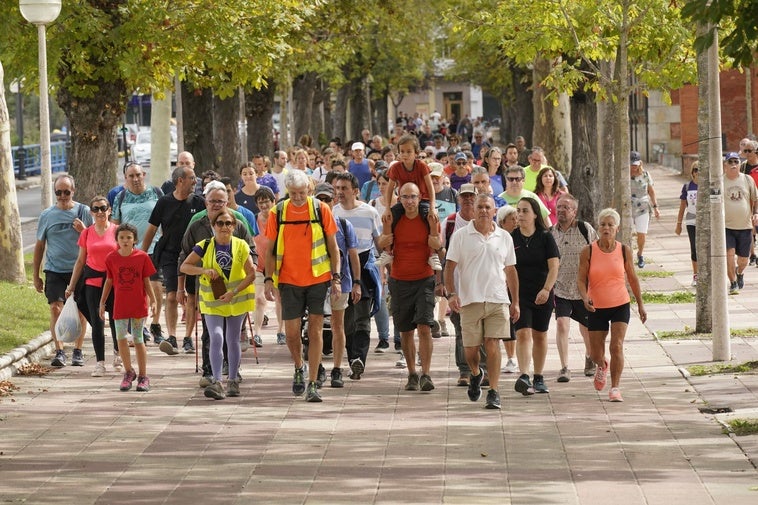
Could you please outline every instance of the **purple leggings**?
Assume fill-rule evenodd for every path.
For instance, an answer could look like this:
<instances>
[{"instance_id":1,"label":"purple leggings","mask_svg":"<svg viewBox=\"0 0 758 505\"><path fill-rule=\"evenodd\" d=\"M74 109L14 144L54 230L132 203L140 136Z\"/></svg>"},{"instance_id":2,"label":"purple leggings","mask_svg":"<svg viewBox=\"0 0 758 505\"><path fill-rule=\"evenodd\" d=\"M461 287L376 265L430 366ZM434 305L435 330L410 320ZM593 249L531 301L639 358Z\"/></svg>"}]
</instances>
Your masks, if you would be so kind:
<instances>
[{"instance_id":1,"label":"purple leggings","mask_svg":"<svg viewBox=\"0 0 758 505\"><path fill-rule=\"evenodd\" d=\"M223 344L225 335L224 328L224 322L226 322L226 339L228 355L229 371L229 380L237 379L241 356L240 335L242 326L245 320L245 314L227 317L205 314L206 323L210 337L210 358L213 377L217 380L221 381L223 358Z\"/></svg>"}]
</instances>

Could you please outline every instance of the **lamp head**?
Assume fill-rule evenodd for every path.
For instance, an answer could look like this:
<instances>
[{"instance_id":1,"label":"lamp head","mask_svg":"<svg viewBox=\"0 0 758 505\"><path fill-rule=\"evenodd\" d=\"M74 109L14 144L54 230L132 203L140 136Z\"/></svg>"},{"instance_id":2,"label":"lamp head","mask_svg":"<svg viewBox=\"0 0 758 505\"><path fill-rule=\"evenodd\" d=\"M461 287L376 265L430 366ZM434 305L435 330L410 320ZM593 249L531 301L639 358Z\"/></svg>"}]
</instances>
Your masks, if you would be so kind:
<instances>
[{"instance_id":1,"label":"lamp head","mask_svg":"<svg viewBox=\"0 0 758 505\"><path fill-rule=\"evenodd\" d=\"M46 25L56 20L61 11L62 0L19 0L19 5L21 13L26 20L36 25Z\"/></svg>"}]
</instances>

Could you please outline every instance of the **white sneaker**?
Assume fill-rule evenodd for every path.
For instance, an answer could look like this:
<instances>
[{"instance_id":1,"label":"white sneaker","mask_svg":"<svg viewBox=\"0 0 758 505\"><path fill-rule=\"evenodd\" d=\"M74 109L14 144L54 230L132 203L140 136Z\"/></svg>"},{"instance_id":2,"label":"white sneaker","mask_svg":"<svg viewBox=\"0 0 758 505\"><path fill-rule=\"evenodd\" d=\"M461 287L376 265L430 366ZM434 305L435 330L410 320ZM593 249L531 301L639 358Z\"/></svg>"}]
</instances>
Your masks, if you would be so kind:
<instances>
[{"instance_id":1,"label":"white sneaker","mask_svg":"<svg viewBox=\"0 0 758 505\"><path fill-rule=\"evenodd\" d=\"M692 287L696 287L697 285L698 274L694 274L692 280L691 285Z\"/></svg>"},{"instance_id":2,"label":"white sneaker","mask_svg":"<svg viewBox=\"0 0 758 505\"><path fill-rule=\"evenodd\" d=\"M98 361L95 366L94 370L91 374L92 377L103 377L105 374L106 370L105 366L104 361Z\"/></svg>"},{"instance_id":3,"label":"white sneaker","mask_svg":"<svg viewBox=\"0 0 758 505\"><path fill-rule=\"evenodd\" d=\"M428 259L428 264L431 266L434 271L442 271L442 266L438 255L435 251Z\"/></svg>"},{"instance_id":4,"label":"white sneaker","mask_svg":"<svg viewBox=\"0 0 758 505\"><path fill-rule=\"evenodd\" d=\"M502 372L505 373L514 373L516 372L518 368L516 364L512 358L508 358L506 365L502 368Z\"/></svg>"},{"instance_id":5,"label":"white sneaker","mask_svg":"<svg viewBox=\"0 0 758 505\"><path fill-rule=\"evenodd\" d=\"M382 267L390 265L393 261L393 255L385 251L383 251L375 262L377 266Z\"/></svg>"},{"instance_id":6,"label":"white sneaker","mask_svg":"<svg viewBox=\"0 0 758 505\"><path fill-rule=\"evenodd\" d=\"M121 371L121 369L123 365L122 360L117 350L116 352L114 349L113 367L117 372Z\"/></svg>"},{"instance_id":7,"label":"white sneaker","mask_svg":"<svg viewBox=\"0 0 758 505\"><path fill-rule=\"evenodd\" d=\"M407 364L404 356L401 351L400 356L400 358L396 361L395 366L398 368L406 368Z\"/></svg>"}]
</instances>

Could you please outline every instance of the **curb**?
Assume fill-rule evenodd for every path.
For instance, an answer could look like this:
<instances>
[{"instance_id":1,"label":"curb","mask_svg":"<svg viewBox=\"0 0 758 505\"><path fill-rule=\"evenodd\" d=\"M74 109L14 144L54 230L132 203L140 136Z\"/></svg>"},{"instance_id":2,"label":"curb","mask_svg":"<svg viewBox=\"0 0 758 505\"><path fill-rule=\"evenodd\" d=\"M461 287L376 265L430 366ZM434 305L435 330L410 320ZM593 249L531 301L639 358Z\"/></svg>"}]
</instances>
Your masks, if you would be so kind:
<instances>
[{"instance_id":1,"label":"curb","mask_svg":"<svg viewBox=\"0 0 758 505\"><path fill-rule=\"evenodd\" d=\"M16 374L20 368L31 363L38 363L46 358L54 351L55 347L50 331L46 331L26 344L16 348L5 354L0 357L0 380L7 380Z\"/></svg>"}]
</instances>

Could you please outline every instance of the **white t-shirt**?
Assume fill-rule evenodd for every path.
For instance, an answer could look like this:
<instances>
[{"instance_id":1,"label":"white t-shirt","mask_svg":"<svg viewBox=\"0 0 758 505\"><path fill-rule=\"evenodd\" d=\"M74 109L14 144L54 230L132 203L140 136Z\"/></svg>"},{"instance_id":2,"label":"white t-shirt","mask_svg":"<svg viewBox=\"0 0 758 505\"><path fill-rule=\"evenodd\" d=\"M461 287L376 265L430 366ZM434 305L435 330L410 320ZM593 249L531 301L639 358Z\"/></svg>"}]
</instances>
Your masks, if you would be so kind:
<instances>
[{"instance_id":1,"label":"white t-shirt","mask_svg":"<svg viewBox=\"0 0 758 505\"><path fill-rule=\"evenodd\" d=\"M340 204L333 206L333 214L337 217L346 219L352 223L358 242L357 251L361 253L373 248L374 244L374 239L379 236L381 228L381 219L379 214L375 208L365 202L357 201L355 209L347 210Z\"/></svg>"}]
</instances>

